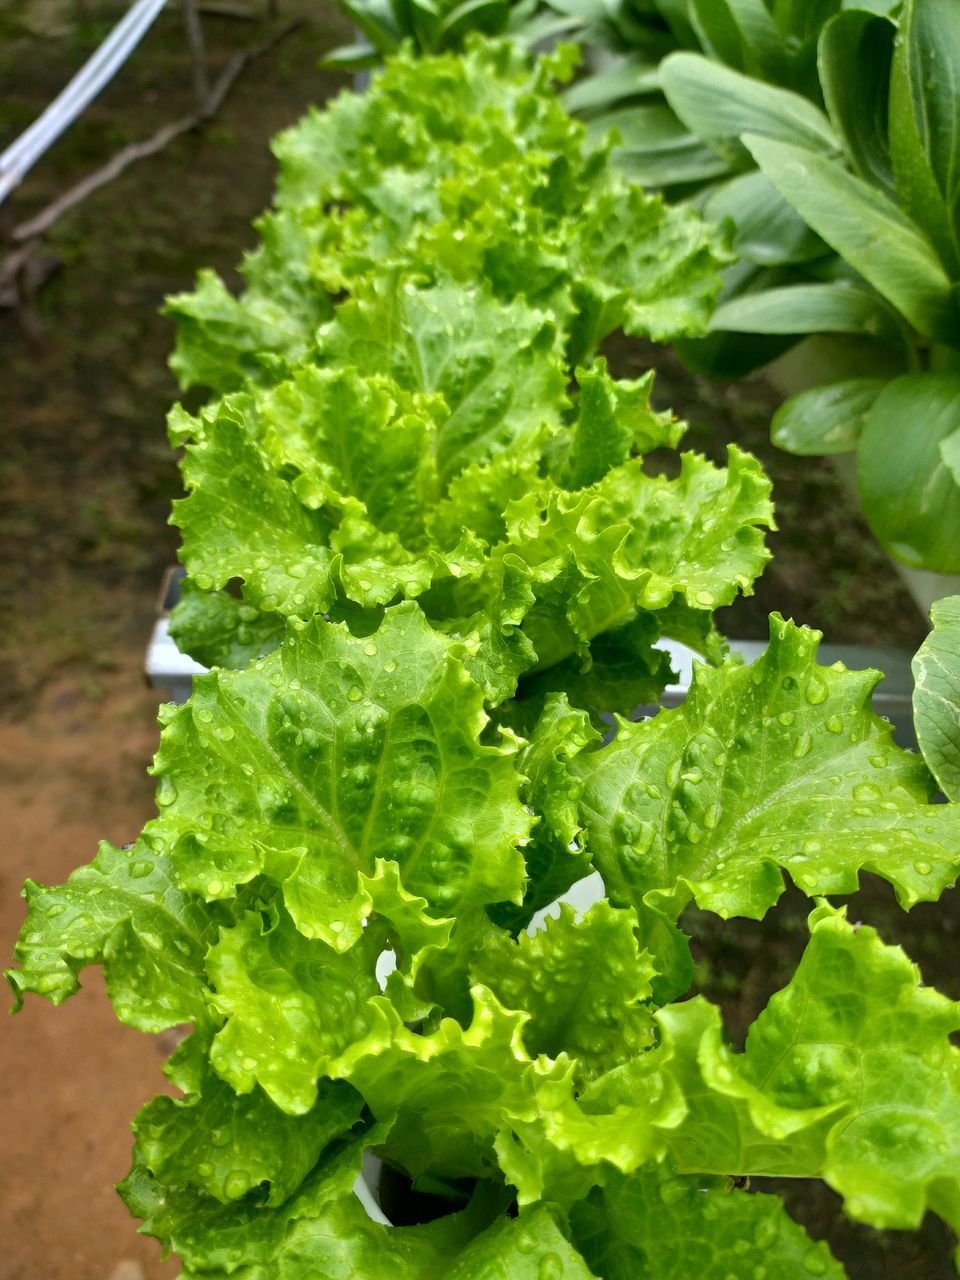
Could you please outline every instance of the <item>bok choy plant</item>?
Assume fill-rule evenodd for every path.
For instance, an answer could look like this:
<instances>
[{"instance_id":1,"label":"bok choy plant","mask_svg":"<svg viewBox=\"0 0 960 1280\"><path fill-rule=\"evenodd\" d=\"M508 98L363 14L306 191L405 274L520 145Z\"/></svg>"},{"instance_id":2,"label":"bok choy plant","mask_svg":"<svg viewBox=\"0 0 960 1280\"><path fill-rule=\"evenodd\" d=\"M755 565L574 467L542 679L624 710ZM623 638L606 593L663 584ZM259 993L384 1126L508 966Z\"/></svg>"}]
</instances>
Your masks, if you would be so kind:
<instances>
[{"instance_id":1,"label":"bok choy plant","mask_svg":"<svg viewBox=\"0 0 960 1280\"><path fill-rule=\"evenodd\" d=\"M950 0L909 0L902 6L815 6L771 6L751 2L690 4L682 24L670 5L671 32L693 32L705 52L670 52L642 82L645 92L663 92L669 106L641 105L596 117L594 131L616 124L625 142L637 135L640 161L627 144L621 162L643 173L643 144L655 151L657 135L644 112L665 112L680 125L685 148L695 142L705 167L644 175L658 186L687 181L700 188L696 202L710 220L730 220L740 261L726 270L722 296L706 341L680 342L681 356L695 368L719 377L736 377L766 362L809 334L840 335L841 362L810 390L788 401L773 420L774 442L797 454L856 452L859 496L871 530L894 557L913 567L949 573L960 571L960 324L956 295L960 268L960 227L956 189L960 23ZM590 78L572 90L574 105L592 103ZM615 84L631 82L627 68L619 69Z\"/></svg>"},{"instance_id":2,"label":"bok choy plant","mask_svg":"<svg viewBox=\"0 0 960 1280\"><path fill-rule=\"evenodd\" d=\"M181 625L214 664L184 705L162 708L155 816L130 848L106 844L61 887L26 886L28 914L9 976L18 1006L30 992L58 1004L75 992L84 966L100 963L119 1020L140 1030L189 1029L165 1069L181 1096L155 1098L137 1116L132 1170L119 1189L133 1215L183 1262L183 1280L623 1280L666 1275L838 1280L843 1266L789 1217L779 1199L734 1182L756 1175L824 1179L853 1218L880 1228L915 1228L928 1210L960 1226L960 1006L923 985L908 957L826 900L853 892L863 871L887 880L904 908L937 898L960 872L956 690L960 684L956 608L943 606L917 663L919 755L902 750L870 706L877 675L817 664L818 634L772 615L768 650L749 667L725 655L710 612L750 586L765 563L770 489L755 460L734 451L725 470L687 453L670 479L653 460L679 443L679 424L649 408L649 381L617 382L582 346L607 324L678 324L714 278L713 242L692 216L637 198L654 244L648 293L625 267L605 277L584 245L608 244L584 200L577 228L556 231L579 131L553 110L544 78L516 54L476 47L462 59L396 63L379 84L421 86L422 97L343 99L284 138L280 200L238 301L211 277L173 308L183 317L179 368L226 393L197 416L173 413L189 493L177 512L193 583ZM762 919L790 879L810 899L809 940L797 970L734 1050L716 1007L694 994L684 908ZM510 202L482 184L448 223L436 211L461 146L506 159L505 102L538 135ZM693 636L706 656L684 706L633 721L636 703L656 703L668 675L659 636ZM391 1220L370 1215L354 1186L369 1153L407 1190ZM602 878L601 898L582 915L563 905L540 927L538 913L590 872ZM349 191L384 163L371 138L391 147L379 187L382 217ZM482 225L518 265L498 278ZM454 115L464 79L487 107ZM466 256L431 257L448 233ZM603 152L583 159L590 174L604 174ZM703 264L691 277L691 237Z\"/></svg>"}]
</instances>

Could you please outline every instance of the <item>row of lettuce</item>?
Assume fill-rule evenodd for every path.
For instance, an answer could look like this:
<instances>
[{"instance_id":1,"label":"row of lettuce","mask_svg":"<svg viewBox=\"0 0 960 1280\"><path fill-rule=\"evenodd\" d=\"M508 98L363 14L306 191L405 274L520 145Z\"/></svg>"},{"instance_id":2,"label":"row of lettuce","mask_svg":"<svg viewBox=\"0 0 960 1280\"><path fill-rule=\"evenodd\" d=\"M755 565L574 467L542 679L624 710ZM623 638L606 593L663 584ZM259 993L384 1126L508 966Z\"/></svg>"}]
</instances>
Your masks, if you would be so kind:
<instances>
[{"instance_id":1,"label":"row of lettuce","mask_svg":"<svg viewBox=\"0 0 960 1280\"><path fill-rule=\"evenodd\" d=\"M773 419L773 441L794 454L855 454L858 494L871 529L889 553L907 566L953 574L960 572L960 175L960 25L953 0L830 0L812 5L808 0L545 0L539 5L431 0L429 7L400 0L340 0L364 35L364 46L334 55L340 64L384 55L406 40L424 51L459 45L470 28L510 30L522 44L568 34L589 46L595 69L570 88L565 99L597 138L618 130L617 164L644 185L701 209L712 222L731 224L737 260L726 267L722 295L707 336L679 342L680 355L697 371L721 378L737 378L791 349L803 336L818 335L822 344L780 377L791 395Z\"/></svg>"},{"instance_id":2,"label":"row of lettuce","mask_svg":"<svg viewBox=\"0 0 960 1280\"><path fill-rule=\"evenodd\" d=\"M212 275L171 305L180 323L176 365L183 381L215 389L208 408L170 415L188 494L176 507L189 583L175 621L180 645L211 667L185 705L162 710L156 814L132 847L109 846L58 888L31 884L12 988L59 1003L77 990L82 967L99 962L119 1019L146 1032L192 1025L166 1070L184 1096L155 1098L137 1117L133 1170L120 1189L133 1214L182 1259L185 1280L296 1280L393 1274L400 1280L620 1280L650 1275L842 1277L842 1265L792 1221L777 1197L736 1189L731 1179L770 1175L825 1179L853 1218L877 1227L915 1228L929 1209L960 1229L960 1006L926 987L907 957L823 899L853 892L863 869L891 883L903 907L936 899L960 871L960 817L935 792L960 800L960 754L954 729L960 613L947 603L917 663L920 755L901 750L870 705L877 674L817 665L818 634L772 616L770 648L750 667L727 658L712 611L751 589L767 558L770 486L754 458L732 449L725 468L678 449L683 426L650 406L650 379L615 380L595 351L615 328L668 340L703 333L730 251L693 211L644 195L569 116L552 85L572 70L567 52L533 63L509 44L472 42L464 55L393 58L365 96L343 95L278 138L279 184L237 299ZM809 940L797 970L733 1051L714 1005L694 997L684 907L761 919L784 892L785 876L810 899ZM434 1222L392 1227L370 1218L352 1188L370 1150L451 1208ZM657 702L670 676L661 638L683 639L706 657L684 706L634 723L633 708ZM569 908L528 934L534 913L595 870L606 895L580 917Z\"/></svg>"}]
</instances>

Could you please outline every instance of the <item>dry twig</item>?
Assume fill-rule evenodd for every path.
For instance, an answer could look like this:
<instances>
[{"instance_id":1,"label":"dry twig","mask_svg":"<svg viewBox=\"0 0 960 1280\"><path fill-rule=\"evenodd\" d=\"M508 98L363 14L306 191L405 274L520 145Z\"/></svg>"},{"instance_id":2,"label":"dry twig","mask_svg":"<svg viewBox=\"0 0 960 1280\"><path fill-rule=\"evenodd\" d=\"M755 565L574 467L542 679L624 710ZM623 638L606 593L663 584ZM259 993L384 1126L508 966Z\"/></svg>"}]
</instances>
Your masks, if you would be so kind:
<instances>
[{"instance_id":1,"label":"dry twig","mask_svg":"<svg viewBox=\"0 0 960 1280\"><path fill-rule=\"evenodd\" d=\"M161 127L150 138L123 148L104 165L70 188L33 217L13 227L9 238L17 246L7 256L0 268L0 306L19 305L30 286L26 271L41 238L63 215L123 173L136 162L156 154L177 138L203 126L219 111L238 77L249 64L269 52L303 24L302 18L287 23L258 44L232 57L202 105L197 111Z\"/></svg>"}]
</instances>

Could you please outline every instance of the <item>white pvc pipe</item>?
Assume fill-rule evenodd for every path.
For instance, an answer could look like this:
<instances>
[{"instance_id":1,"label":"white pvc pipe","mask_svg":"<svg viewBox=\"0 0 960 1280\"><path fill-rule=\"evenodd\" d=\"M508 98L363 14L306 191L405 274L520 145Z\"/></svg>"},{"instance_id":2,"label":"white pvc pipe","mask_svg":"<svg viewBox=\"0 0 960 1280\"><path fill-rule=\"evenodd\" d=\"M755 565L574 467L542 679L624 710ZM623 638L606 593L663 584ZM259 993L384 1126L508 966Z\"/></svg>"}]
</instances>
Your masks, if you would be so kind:
<instances>
[{"instance_id":1,"label":"white pvc pipe","mask_svg":"<svg viewBox=\"0 0 960 1280\"><path fill-rule=\"evenodd\" d=\"M44 111L0 156L0 202L14 189L44 153L116 74L164 7L166 0L136 0L130 9L60 94Z\"/></svg>"}]
</instances>

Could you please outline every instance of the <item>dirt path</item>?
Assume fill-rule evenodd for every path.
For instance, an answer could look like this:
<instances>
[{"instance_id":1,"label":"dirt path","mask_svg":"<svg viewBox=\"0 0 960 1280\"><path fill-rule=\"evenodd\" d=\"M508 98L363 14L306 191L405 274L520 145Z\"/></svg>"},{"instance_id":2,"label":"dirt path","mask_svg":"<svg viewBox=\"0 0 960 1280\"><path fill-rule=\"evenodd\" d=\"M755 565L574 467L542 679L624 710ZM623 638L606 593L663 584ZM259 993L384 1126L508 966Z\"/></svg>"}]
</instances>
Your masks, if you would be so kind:
<instances>
[{"instance_id":1,"label":"dirt path","mask_svg":"<svg viewBox=\"0 0 960 1280\"><path fill-rule=\"evenodd\" d=\"M112 1186L129 1168L131 1120L139 1106L166 1085L160 1067L170 1046L118 1024L106 996L98 968L82 975L83 990L58 1010L31 996L18 1016L3 1024L4 1140L0 1147L0 1277L4 1280L172 1280L179 1270L173 1261L161 1262L157 1242L139 1236ZM6 953L24 914L18 889L28 876L45 883L61 883L75 867L93 857L102 837L118 843L134 838L153 809L153 784L144 771L155 747L157 694L145 689L140 672L142 654L136 649L94 690L78 676L49 684L26 721L0 726L0 812L3 816L4 852L0 874L0 933Z\"/></svg>"}]
</instances>

